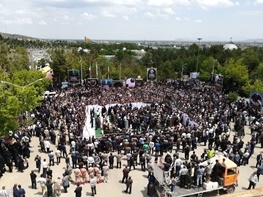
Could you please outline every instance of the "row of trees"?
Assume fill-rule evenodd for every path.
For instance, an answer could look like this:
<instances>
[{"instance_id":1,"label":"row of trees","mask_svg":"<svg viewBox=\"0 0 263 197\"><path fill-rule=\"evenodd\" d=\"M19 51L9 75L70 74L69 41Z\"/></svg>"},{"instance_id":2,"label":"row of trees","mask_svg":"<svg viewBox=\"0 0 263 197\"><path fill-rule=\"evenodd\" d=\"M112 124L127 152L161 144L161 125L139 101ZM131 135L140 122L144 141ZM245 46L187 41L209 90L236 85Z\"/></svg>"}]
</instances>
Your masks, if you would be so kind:
<instances>
[{"instance_id":1,"label":"row of trees","mask_svg":"<svg viewBox=\"0 0 263 197\"><path fill-rule=\"evenodd\" d=\"M149 47L144 49L146 53L141 59L137 59L131 49L121 50L123 49L115 49L114 58L108 59L99 53L102 51L97 49L99 44L90 44L83 47L90 49L90 53L78 53L77 48L65 49L60 49L50 50L52 62L50 64L54 71L54 81L59 84L62 81L67 80L67 70L72 68L80 70L81 63L82 64L84 76L88 77L88 71L90 64L92 68L93 77L95 77L96 68L95 65L98 65L99 78L103 78L107 77L107 69L109 66L112 79L123 79L127 77L132 77L136 78L139 75L146 79L146 67L156 67L158 70L158 81L165 81L169 78L175 79L181 77L182 65L188 64L184 67L183 74L187 75L197 70L200 74L199 79L205 81L211 81L213 76L217 74L222 74L224 77L224 86L226 92L236 92L242 96L249 96L250 90L263 91L260 87L262 83L263 69L263 48L249 48L242 50L240 49L232 51L223 49L222 45L216 45L209 48L201 48L199 54L199 63L197 66L198 47L196 44L190 45L188 49L184 48L180 49L168 48L164 48L154 49ZM107 49L104 45L103 54ZM83 61L80 63L80 59Z\"/></svg>"},{"instance_id":2,"label":"row of trees","mask_svg":"<svg viewBox=\"0 0 263 197\"><path fill-rule=\"evenodd\" d=\"M53 84L60 86L61 82L68 80L67 71L73 69L83 70L83 74L84 78L89 78L89 70L90 64L92 68L93 77L96 77L96 63L98 66L98 78L107 78L108 74L108 67L110 70L110 78L115 79L121 79L140 76L146 80L146 67L156 67L158 71L157 81L165 81L169 78L175 79L181 77L182 66L186 65L183 70L184 75L197 70L200 74L198 79L206 81L212 81L212 76L221 73L224 77L224 86L225 92L235 92L242 96L248 96L251 90L263 92L263 84L262 80L263 72L263 48L253 47L247 48L243 50L239 49L231 51L229 50L224 50L222 45L214 45L208 48L194 44L180 49L171 47L154 49L150 47L145 47L130 43L112 44L105 44L91 43L87 44L83 42L68 43L65 41L23 41L15 39L5 39L0 36L0 74L1 80L11 83L0 83L0 124L3 126L1 131L13 130L18 127L17 115L30 110L39 105L40 96L50 83L48 79L36 82L29 86L27 85L39 79L44 77L41 72L29 69L30 62L27 48L34 48L44 47L50 55L51 61L43 59L35 63L36 65L42 62L49 63L54 72ZM143 50L146 52L142 58L137 58L134 49L139 50ZM84 49L89 49L88 53L78 50L80 46ZM113 55L113 58L106 58L105 55ZM11 85L9 84L16 84L20 86ZM196 59L199 58L198 64Z\"/></svg>"},{"instance_id":3,"label":"row of trees","mask_svg":"<svg viewBox=\"0 0 263 197\"><path fill-rule=\"evenodd\" d=\"M78 42L54 41L49 42L37 40L33 41L23 41L15 39L8 39L0 38L0 66L5 72L12 73L17 70L28 69L29 62L27 50L27 45L23 48L23 43L30 43L30 47L46 46L51 58L50 64L54 72L54 84L60 85L61 82L67 80L67 70L74 69L83 70L83 77L89 77L89 68L91 65L93 77L95 77L96 69L95 65L98 64L98 78L106 78L108 73L107 69L110 68L110 77L113 79L123 79L126 77L135 77L139 76L146 79L146 67L156 67L158 70L158 81L164 81L168 78L180 78L183 65L188 64L184 67L183 74L185 75L197 70L200 74L198 79L206 81L212 80L212 76L220 73L224 76L225 92L233 91L238 93L243 96L248 96L251 89L262 91L259 84L262 84L263 68L263 48L256 47L252 47L241 50L240 48L232 51L228 50L224 50L222 45L213 45L210 47L201 46L198 54L199 45L193 44L187 47L176 48L170 47L154 49L150 47L145 47L131 43L107 44ZM143 49L147 52L141 59L135 57L134 49L140 50ZM89 49L89 54L78 50L79 46L85 49ZM105 55L114 55L114 58L106 58ZM49 60L42 60L38 62L48 62ZM197 56L199 60L197 66Z\"/></svg>"}]
</instances>

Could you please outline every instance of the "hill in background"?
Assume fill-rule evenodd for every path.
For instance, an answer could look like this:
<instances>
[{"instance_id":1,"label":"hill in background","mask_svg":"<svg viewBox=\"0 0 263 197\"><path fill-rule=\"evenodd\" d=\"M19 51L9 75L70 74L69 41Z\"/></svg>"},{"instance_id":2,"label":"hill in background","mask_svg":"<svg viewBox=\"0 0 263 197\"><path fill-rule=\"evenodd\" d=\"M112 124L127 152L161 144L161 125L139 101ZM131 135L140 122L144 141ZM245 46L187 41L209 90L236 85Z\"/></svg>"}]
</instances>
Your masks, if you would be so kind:
<instances>
[{"instance_id":1,"label":"hill in background","mask_svg":"<svg viewBox=\"0 0 263 197\"><path fill-rule=\"evenodd\" d=\"M18 34L14 34L4 33L0 32L0 33L3 37L3 38L7 39L8 38L12 39L25 40L39 40L39 38L35 38L31 37Z\"/></svg>"}]
</instances>

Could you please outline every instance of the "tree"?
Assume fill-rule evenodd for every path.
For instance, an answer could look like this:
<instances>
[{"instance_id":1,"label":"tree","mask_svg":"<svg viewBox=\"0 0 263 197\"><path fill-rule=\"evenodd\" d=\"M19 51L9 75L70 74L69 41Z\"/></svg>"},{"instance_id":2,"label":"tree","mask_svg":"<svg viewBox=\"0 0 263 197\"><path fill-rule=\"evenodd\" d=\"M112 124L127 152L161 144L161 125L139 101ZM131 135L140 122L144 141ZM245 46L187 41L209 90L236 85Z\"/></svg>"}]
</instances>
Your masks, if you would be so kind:
<instances>
[{"instance_id":1,"label":"tree","mask_svg":"<svg viewBox=\"0 0 263 197\"><path fill-rule=\"evenodd\" d=\"M252 80L261 79L263 76L263 63L260 63L259 65L255 67L256 68L252 70L250 74L250 79Z\"/></svg>"},{"instance_id":2,"label":"tree","mask_svg":"<svg viewBox=\"0 0 263 197\"><path fill-rule=\"evenodd\" d=\"M224 79L224 87L226 88L226 92L233 91L231 92L236 92L242 95L243 94L242 87L243 86L248 82L249 78L248 70L246 66L243 62L242 59L235 60L232 58L225 62L224 66L218 65L218 71L223 75Z\"/></svg>"},{"instance_id":3,"label":"tree","mask_svg":"<svg viewBox=\"0 0 263 197\"><path fill-rule=\"evenodd\" d=\"M19 112L19 108L20 108L18 99L16 96L12 96L9 91L3 90L1 90L0 93L0 123L1 125L0 136L4 136L5 135L11 130L13 131L19 127L19 125L17 121L16 120L17 117Z\"/></svg>"},{"instance_id":4,"label":"tree","mask_svg":"<svg viewBox=\"0 0 263 197\"><path fill-rule=\"evenodd\" d=\"M263 81L259 79L257 79L257 81L256 79L254 83L253 83L250 81L247 82L242 88L245 93L246 96L249 97L251 91L263 92Z\"/></svg>"},{"instance_id":5,"label":"tree","mask_svg":"<svg viewBox=\"0 0 263 197\"><path fill-rule=\"evenodd\" d=\"M14 130L18 128L19 122L18 115L23 113L26 111L30 111L41 104L39 101L43 98L40 97L46 88L50 83L50 79L44 78L43 72L38 71L26 70L22 70L16 72L12 74L12 78L4 73L2 75L6 81L0 85L0 122L1 126L0 135L6 134L10 130Z\"/></svg>"},{"instance_id":6,"label":"tree","mask_svg":"<svg viewBox=\"0 0 263 197\"><path fill-rule=\"evenodd\" d=\"M71 66L67 64L65 50L63 49L58 49L50 51L51 58L52 60L50 63L50 65L53 70L53 79L54 83L60 85L63 80L64 82L67 78L67 73L68 69L72 69L72 67L69 67Z\"/></svg>"}]
</instances>

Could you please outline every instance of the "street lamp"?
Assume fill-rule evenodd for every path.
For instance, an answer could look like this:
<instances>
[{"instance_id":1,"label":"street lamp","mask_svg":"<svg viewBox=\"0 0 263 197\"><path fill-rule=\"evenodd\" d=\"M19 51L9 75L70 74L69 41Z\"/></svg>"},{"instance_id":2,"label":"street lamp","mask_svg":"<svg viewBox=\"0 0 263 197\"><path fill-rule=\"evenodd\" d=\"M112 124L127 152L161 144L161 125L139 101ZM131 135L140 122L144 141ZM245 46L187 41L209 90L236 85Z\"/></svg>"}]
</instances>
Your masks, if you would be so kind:
<instances>
[{"instance_id":1,"label":"street lamp","mask_svg":"<svg viewBox=\"0 0 263 197\"><path fill-rule=\"evenodd\" d=\"M200 43L202 39L203 38L197 38L197 39L199 42L198 50L197 61L196 68L196 72L198 72L198 65L199 57Z\"/></svg>"},{"instance_id":2,"label":"street lamp","mask_svg":"<svg viewBox=\"0 0 263 197\"><path fill-rule=\"evenodd\" d=\"M215 62L218 62L216 61L218 60L214 59L212 73L212 81L214 81L214 72L215 66Z\"/></svg>"},{"instance_id":3,"label":"street lamp","mask_svg":"<svg viewBox=\"0 0 263 197\"><path fill-rule=\"evenodd\" d=\"M23 88L23 89L29 86L30 86L35 83L39 81L41 81L45 78L41 78L39 79L38 79L24 86L19 86L21 85L14 84L10 82L4 81L1 80L1 83L3 83L14 86L19 88Z\"/></svg>"},{"instance_id":4,"label":"street lamp","mask_svg":"<svg viewBox=\"0 0 263 197\"><path fill-rule=\"evenodd\" d=\"M83 70L82 59L81 54L82 52L87 53L89 53L89 50L88 49L84 49L81 47L79 47L78 50L79 54L80 52L80 56L81 70L81 86L83 82Z\"/></svg>"},{"instance_id":5,"label":"street lamp","mask_svg":"<svg viewBox=\"0 0 263 197\"><path fill-rule=\"evenodd\" d=\"M181 82L183 79L183 73L184 67L188 64L186 63L182 66L181 75Z\"/></svg>"},{"instance_id":6,"label":"street lamp","mask_svg":"<svg viewBox=\"0 0 263 197\"><path fill-rule=\"evenodd\" d=\"M83 70L82 61L82 57L80 56L81 70L81 84L82 86L83 76ZM82 47L79 47L78 49L78 53L79 52L83 51Z\"/></svg>"}]
</instances>

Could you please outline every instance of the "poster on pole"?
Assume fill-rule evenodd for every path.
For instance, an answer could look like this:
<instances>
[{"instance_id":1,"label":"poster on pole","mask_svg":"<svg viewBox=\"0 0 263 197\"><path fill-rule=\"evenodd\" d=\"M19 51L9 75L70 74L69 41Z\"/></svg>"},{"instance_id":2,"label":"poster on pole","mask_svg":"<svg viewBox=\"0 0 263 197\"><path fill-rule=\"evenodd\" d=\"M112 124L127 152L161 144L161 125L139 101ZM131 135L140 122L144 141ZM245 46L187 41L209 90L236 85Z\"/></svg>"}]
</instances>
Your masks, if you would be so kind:
<instances>
[{"instance_id":1,"label":"poster on pole","mask_svg":"<svg viewBox=\"0 0 263 197\"><path fill-rule=\"evenodd\" d=\"M147 68L147 81L156 81L157 79L157 68Z\"/></svg>"},{"instance_id":2,"label":"poster on pole","mask_svg":"<svg viewBox=\"0 0 263 197\"><path fill-rule=\"evenodd\" d=\"M80 83L80 79L79 70L71 69L73 70L68 70L68 82L71 84L75 85Z\"/></svg>"}]
</instances>

